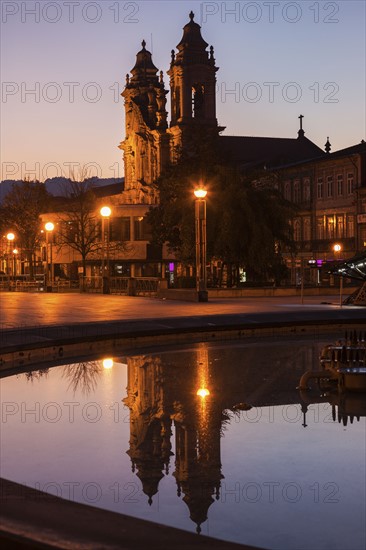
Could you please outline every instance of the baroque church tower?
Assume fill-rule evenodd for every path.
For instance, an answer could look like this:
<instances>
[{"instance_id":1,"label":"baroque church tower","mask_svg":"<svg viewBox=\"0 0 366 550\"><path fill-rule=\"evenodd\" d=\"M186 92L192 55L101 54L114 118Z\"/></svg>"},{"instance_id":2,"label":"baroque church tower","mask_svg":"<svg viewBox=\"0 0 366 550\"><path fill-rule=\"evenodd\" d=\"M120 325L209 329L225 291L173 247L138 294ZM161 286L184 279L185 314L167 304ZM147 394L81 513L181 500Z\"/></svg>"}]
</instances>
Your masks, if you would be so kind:
<instances>
[{"instance_id":1,"label":"baroque church tower","mask_svg":"<svg viewBox=\"0 0 366 550\"><path fill-rule=\"evenodd\" d=\"M158 70L153 63L151 53L145 48L146 44L143 40L141 50L137 53L135 65L131 71L132 77L126 74L126 86L121 95L124 97L126 134L125 140L118 147L124 151L125 179L125 191L132 203L139 203L154 204L156 200L150 185L160 174L169 161L169 138L166 132L167 128L166 94L162 70L157 77Z\"/></svg>"},{"instance_id":2,"label":"baroque church tower","mask_svg":"<svg viewBox=\"0 0 366 550\"><path fill-rule=\"evenodd\" d=\"M178 51L177 55L172 49L170 68L168 72L170 79L171 101L171 121L170 125L171 143L171 160L176 161L174 152L187 146L193 133L200 126L207 132L214 131L217 135L218 129L216 114L216 100L215 96L216 78L216 73L218 69L215 65L213 46L210 47L210 52L205 51L208 45L201 36L201 27L194 20L194 15L192 11L189 16L191 21L183 27L183 36L177 47Z\"/></svg>"},{"instance_id":3,"label":"baroque church tower","mask_svg":"<svg viewBox=\"0 0 366 550\"><path fill-rule=\"evenodd\" d=\"M125 197L128 202L136 204L153 204L159 201L151 186L153 182L169 164L177 161L181 152L189 146L193 134L201 127L207 137L211 132L214 136L223 128L218 128L216 116L215 90L217 69L212 46L207 50L208 45L201 36L201 28L194 20L194 15L191 11L189 23L184 26L182 39L177 46L178 53L171 51L171 62L169 71L171 99L171 120L169 129L167 123L166 96L169 92L165 88L162 70L159 75L153 62L151 53L147 50L145 41L142 42L142 49L137 53L135 65L131 71L131 76L127 74L125 88L121 95L124 99L125 115L125 138L118 147L124 151L125 183Z\"/></svg>"}]
</instances>

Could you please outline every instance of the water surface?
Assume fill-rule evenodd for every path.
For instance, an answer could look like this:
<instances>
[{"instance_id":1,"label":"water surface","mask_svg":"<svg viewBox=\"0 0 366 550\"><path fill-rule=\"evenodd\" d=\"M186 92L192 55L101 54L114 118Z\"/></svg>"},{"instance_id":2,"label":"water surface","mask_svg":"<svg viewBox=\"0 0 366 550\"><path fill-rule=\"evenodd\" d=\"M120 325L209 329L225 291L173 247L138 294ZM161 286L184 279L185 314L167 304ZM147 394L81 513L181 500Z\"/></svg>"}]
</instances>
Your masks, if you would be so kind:
<instances>
[{"instance_id":1,"label":"water surface","mask_svg":"<svg viewBox=\"0 0 366 550\"><path fill-rule=\"evenodd\" d=\"M296 389L302 373L311 368L317 369L320 348L333 340L329 337L306 338L288 341L279 339L231 342L224 345L202 344L140 355L113 357L112 368L104 368L102 360L74 363L1 379L2 411L1 476L71 500L220 538L276 550L365 550L365 396L312 393L302 397Z\"/></svg>"}]
</instances>

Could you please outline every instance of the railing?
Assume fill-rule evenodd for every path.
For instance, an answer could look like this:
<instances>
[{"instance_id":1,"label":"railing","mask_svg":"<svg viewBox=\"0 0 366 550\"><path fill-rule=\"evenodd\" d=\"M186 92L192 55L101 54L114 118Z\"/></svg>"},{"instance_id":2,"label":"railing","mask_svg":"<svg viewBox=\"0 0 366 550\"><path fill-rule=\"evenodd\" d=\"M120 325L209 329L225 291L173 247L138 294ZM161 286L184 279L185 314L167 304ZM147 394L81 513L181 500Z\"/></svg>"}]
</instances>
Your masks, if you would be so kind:
<instances>
[{"instance_id":1,"label":"railing","mask_svg":"<svg viewBox=\"0 0 366 550\"><path fill-rule=\"evenodd\" d=\"M128 284L129 278L127 277L111 277L109 283L110 293L115 294L121 294L127 295L128 293Z\"/></svg>"},{"instance_id":2,"label":"railing","mask_svg":"<svg viewBox=\"0 0 366 550\"><path fill-rule=\"evenodd\" d=\"M151 296L157 294L159 283L159 278L137 277L109 277L107 286L109 294L114 294L134 296ZM94 276L92 277L82 277L80 280L80 288L82 292L103 293L103 289L106 290L105 280L103 288L103 278L99 276Z\"/></svg>"},{"instance_id":3,"label":"railing","mask_svg":"<svg viewBox=\"0 0 366 550\"><path fill-rule=\"evenodd\" d=\"M46 292L50 285L53 292L58 292L69 291L72 289L79 289L78 281L61 280L55 281L47 287L46 286L43 280L13 280L10 279L6 280L0 280L0 290L6 291L19 292Z\"/></svg>"},{"instance_id":4,"label":"railing","mask_svg":"<svg viewBox=\"0 0 366 550\"><path fill-rule=\"evenodd\" d=\"M140 277L142 278L135 278L136 284L136 295L156 295L158 291L159 283L159 279L157 278L144 278Z\"/></svg>"},{"instance_id":5,"label":"railing","mask_svg":"<svg viewBox=\"0 0 366 550\"><path fill-rule=\"evenodd\" d=\"M85 277L80 277L80 291L82 292L95 293L102 293L103 289L103 278L100 276L89 276L91 277L83 276Z\"/></svg>"}]
</instances>

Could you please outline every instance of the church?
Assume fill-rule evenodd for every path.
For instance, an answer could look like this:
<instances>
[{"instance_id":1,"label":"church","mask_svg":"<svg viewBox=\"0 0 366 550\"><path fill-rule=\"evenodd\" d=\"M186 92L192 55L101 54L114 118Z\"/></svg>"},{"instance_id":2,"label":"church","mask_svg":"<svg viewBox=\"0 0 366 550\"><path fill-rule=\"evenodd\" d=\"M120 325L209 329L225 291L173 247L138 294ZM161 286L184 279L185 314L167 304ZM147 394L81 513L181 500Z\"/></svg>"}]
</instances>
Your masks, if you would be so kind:
<instances>
[{"instance_id":1,"label":"church","mask_svg":"<svg viewBox=\"0 0 366 550\"><path fill-rule=\"evenodd\" d=\"M215 92L217 67L215 62L213 45L207 52L208 45L202 37L200 27L194 20L194 15L192 11L189 16L190 20L184 27L182 39L177 46L178 52L172 50L170 68L168 72L170 79L169 85L171 121L168 126L166 104L168 91L165 87L162 70L157 76L158 70L154 65L151 54L145 47L145 41L142 42L142 49L138 52L135 65L131 71L132 77L126 75L126 85L122 95L125 101L126 138L119 146L124 152L125 176L125 192L130 192L131 199L152 204L156 199L148 194L144 196L143 187L152 183L161 173L168 164L178 160L177 153L188 145L192 135L199 126L207 132L219 134L224 128L218 126L216 115L216 103ZM304 160L322 157L326 154L303 134L301 114L300 119L300 129L296 138L236 137L227 135L219 137L219 147L230 155L230 160L242 166L263 165L274 167Z\"/></svg>"},{"instance_id":2,"label":"church","mask_svg":"<svg viewBox=\"0 0 366 550\"><path fill-rule=\"evenodd\" d=\"M199 129L207 135L218 135L220 151L243 171L258 167L281 172L282 192L285 197L299 206L299 212L294 222L294 237L299 243L305 264L314 257L331 258L333 254L332 245L335 240L343 239L345 252L348 257L365 246L366 238L365 215L365 158L366 144L364 143L330 154L331 145L328 138L323 151L305 136L303 125L303 115L299 116L300 126L297 137L281 138L220 135L225 128L219 126L216 116L216 101L215 92L217 68L214 55L214 48L206 43L201 34L201 29L191 12L176 51L172 50L169 72L169 91L165 86L163 73L154 65L151 54L143 40L141 50L137 53L135 65L126 77L126 84L123 93L125 112L125 138L119 146L124 154L125 177L123 202L136 205L154 205L158 200L151 185L170 163L175 163L179 158L179 153L188 147L193 134ZM287 262L293 273L292 282L296 282L296 259L288 257ZM167 101L170 97L170 122L168 123ZM169 255L163 251L162 261L169 260Z\"/></svg>"},{"instance_id":3,"label":"church","mask_svg":"<svg viewBox=\"0 0 366 550\"><path fill-rule=\"evenodd\" d=\"M320 284L320 273L310 268L311 260L325 261L335 259L334 244L340 243L342 252L338 258L349 258L366 248L366 145L365 141L333 153L328 138L323 150L306 137L303 127L303 115L299 116L300 123L297 136L282 138L220 135L226 128L219 126L216 115L216 64L213 46L206 44L192 11L176 49L171 51L170 67L168 71L169 85L164 82L164 74L156 67L144 41L126 81L123 92L125 116L124 140L118 145L123 153L125 183L96 190L99 206L108 205L112 211L108 227L110 241L123 241L129 244L122 254L110 250L110 276L167 278L173 286L180 273L178 264L166 245L158 246L151 243L151 230L145 216L151 206L158 204L159 198L153 183L168 166L177 162L182 152L189 146L195 133L218 138L220 152L243 172L258 168L278 173L281 194L298 207L293 224L293 231L298 253L286 255L285 259L290 275L288 283L297 284L301 272L305 271L305 281ZM88 262L88 275L100 275L100 261L96 257ZM77 265L80 258L71 251L66 263ZM168 121L167 101L171 102Z\"/></svg>"}]
</instances>

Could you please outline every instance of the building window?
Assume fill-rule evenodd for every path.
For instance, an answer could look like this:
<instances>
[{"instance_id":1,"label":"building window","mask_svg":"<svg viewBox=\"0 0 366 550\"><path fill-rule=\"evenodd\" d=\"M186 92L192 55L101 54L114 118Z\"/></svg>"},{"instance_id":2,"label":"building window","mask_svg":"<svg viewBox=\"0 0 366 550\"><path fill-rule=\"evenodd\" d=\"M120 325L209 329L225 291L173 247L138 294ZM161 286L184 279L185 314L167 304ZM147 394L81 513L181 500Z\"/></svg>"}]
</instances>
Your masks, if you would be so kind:
<instances>
[{"instance_id":1,"label":"building window","mask_svg":"<svg viewBox=\"0 0 366 550\"><path fill-rule=\"evenodd\" d=\"M329 197L333 197L333 176L327 176L327 196Z\"/></svg>"},{"instance_id":2,"label":"building window","mask_svg":"<svg viewBox=\"0 0 366 550\"><path fill-rule=\"evenodd\" d=\"M304 178L303 183L304 196L304 200L305 202L309 202L310 200L310 178Z\"/></svg>"},{"instance_id":3,"label":"building window","mask_svg":"<svg viewBox=\"0 0 366 550\"><path fill-rule=\"evenodd\" d=\"M352 238L354 237L354 216L352 215L348 215L347 218L347 237Z\"/></svg>"},{"instance_id":4,"label":"building window","mask_svg":"<svg viewBox=\"0 0 366 550\"><path fill-rule=\"evenodd\" d=\"M323 198L323 178L318 178L317 181L317 198L319 199Z\"/></svg>"},{"instance_id":5,"label":"building window","mask_svg":"<svg viewBox=\"0 0 366 550\"><path fill-rule=\"evenodd\" d=\"M110 220L110 239L113 241L130 241L130 217L121 217L119 218L114 218Z\"/></svg>"},{"instance_id":6,"label":"building window","mask_svg":"<svg viewBox=\"0 0 366 550\"><path fill-rule=\"evenodd\" d=\"M301 202L301 195L300 182L299 180L295 180L294 183L294 202L297 203Z\"/></svg>"},{"instance_id":7,"label":"building window","mask_svg":"<svg viewBox=\"0 0 366 550\"><path fill-rule=\"evenodd\" d=\"M130 218L128 217L122 217L121 220L121 240L124 241L129 241L131 237L130 234Z\"/></svg>"},{"instance_id":8,"label":"building window","mask_svg":"<svg viewBox=\"0 0 366 550\"><path fill-rule=\"evenodd\" d=\"M338 238L343 238L344 236L344 219L343 215L338 215L337 218L337 222L336 233Z\"/></svg>"},{"instance_id":9,"label":"building window","mask_svg":"<svg viewBox=\"0 0 366 550\"><path fill-rule=\"evenodd\" d=\"M323 240L324 238L324 222L323 217L318 217L316 221L316 236L318 240Z\"/></svg>"},{"instance_id":10,"label":"building window","mask_svg":"<svg viewBox=\"0 0 366 550\"><path fill-rule=\"evenodd\" d=\"M341 174L337 175L337 194L338 196L342 196L343 194L343 176L344 175Z\"/></svg>"},{"instance_id":11,"label":"building window","mask_svg":"<svg viewBox=\"0 0 366 550\"><path fill-rule=\"evenodd\" d=\"M310 218L306 217L308 218L304 218L303 230L304 234L304 241L310 241L311 239L311 225Z\"/></svg>"},{"instance_id":12,"label":"building window","mask_svg":"<svg viewBox=\"0 0 366 550\"><path fill-rule=\"evenodd\" d=\"M333 239L335 236L334 217L332 216L327 216L327 238L329 239Z\"/></svg>"},{"instance_id":13,"label":"building window","mask_svg":"<svg viewBox=\"0 0 366 550\"><path fill-rule=\"evenodd\" d=\"M286 200L291 201L291 183L288 181L286 181L284 187L284 196Z\"/></svg>"},{"instance_id":14,"label":"building window","mask_svg":"<svg viewBox=\"0 0 366 550\"><path fill-rule=\"evenodd\" d=\"M301 223L300 219L295 219L293 228L294 230L294 240L296 241L300 241L301 239Z\"/></svg>"},{"instance_id":15,"label":"building window","mask_svg":"<svg viewBox=\"0 0 366 550\"><path fill-rule=\"evenodd\" d=\"M354 183L354 177L353 173L348 173L347 176L347 194L350 195L353 193Z\"/></svg>"},{"instance_id":16,"label":"building window","mask_svg":"<svg viewBox=\"0 0 366 550\"><path fill-rule=\"evenodd\" d=\"M148 242L151 238L151 228L149 224L147 222L146 218L142 216L138 216L133 218L134 228L134 237L136 241L143 240L147 240Z\"/></svg>"}]
</instances>

